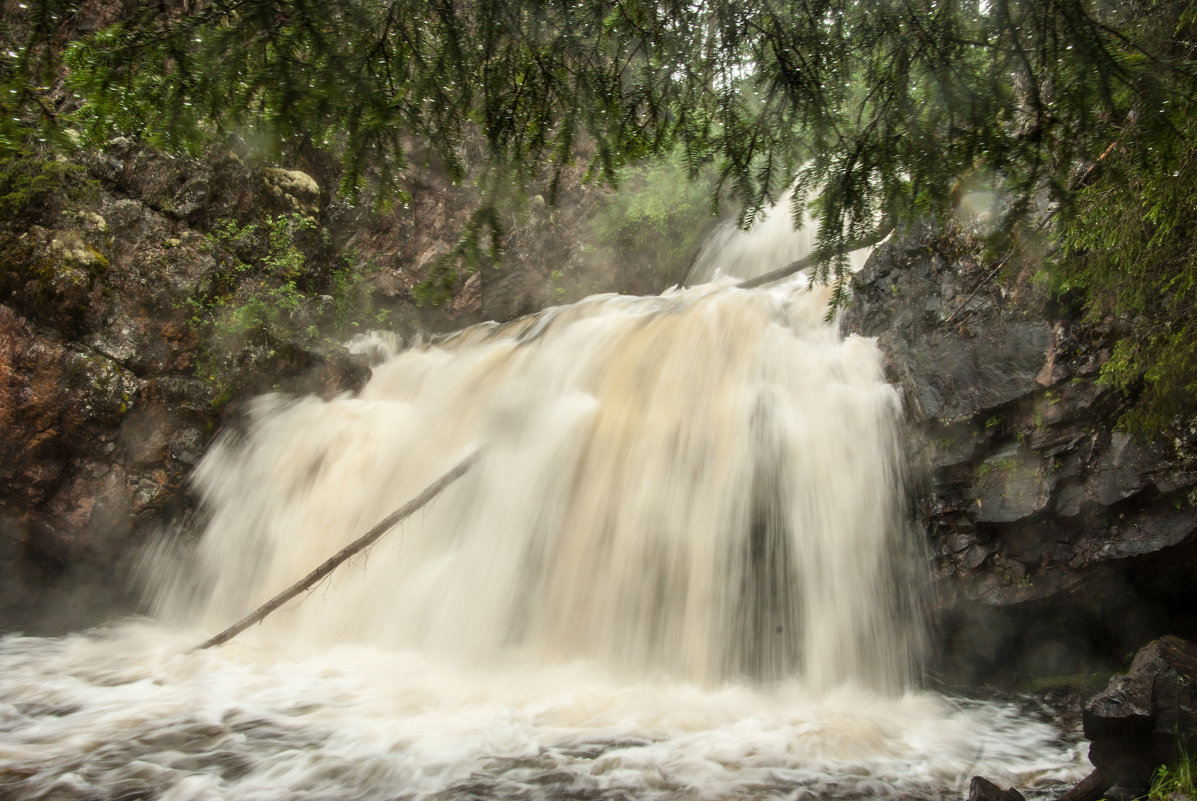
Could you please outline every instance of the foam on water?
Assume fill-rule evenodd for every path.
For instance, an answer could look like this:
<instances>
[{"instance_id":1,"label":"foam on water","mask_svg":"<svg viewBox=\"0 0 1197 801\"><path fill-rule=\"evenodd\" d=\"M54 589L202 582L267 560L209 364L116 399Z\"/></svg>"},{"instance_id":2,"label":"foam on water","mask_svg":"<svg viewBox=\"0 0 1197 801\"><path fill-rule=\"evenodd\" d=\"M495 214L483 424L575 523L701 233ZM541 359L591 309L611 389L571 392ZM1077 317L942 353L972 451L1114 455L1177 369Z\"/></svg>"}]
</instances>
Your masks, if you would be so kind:
<instances>
[{"instance_id":1,"label":"foam on water","mask_svg":"<svg viewBox=\"0 0 1197 801\"><path fill-rule=\"evenodd\" d=\"M514 661L473 669L416 654L348 644L325 649L263 649L236 643L209 652L187 653L201 633L139 623L106 633L53 640L10 638L0 642L0 790L15 798L307 799L484 798L536 799L585 798L953 798L974 772L1014 781L1023 788L1047 788L1080 775L1080 752L1053 729L1011 706L961 702L922 693L883 696L849 687L815 694L793 681L765 687L734 683L711 688L663 678L625 681L588 662L542 663Z\"/></svg>"}]
</instances>

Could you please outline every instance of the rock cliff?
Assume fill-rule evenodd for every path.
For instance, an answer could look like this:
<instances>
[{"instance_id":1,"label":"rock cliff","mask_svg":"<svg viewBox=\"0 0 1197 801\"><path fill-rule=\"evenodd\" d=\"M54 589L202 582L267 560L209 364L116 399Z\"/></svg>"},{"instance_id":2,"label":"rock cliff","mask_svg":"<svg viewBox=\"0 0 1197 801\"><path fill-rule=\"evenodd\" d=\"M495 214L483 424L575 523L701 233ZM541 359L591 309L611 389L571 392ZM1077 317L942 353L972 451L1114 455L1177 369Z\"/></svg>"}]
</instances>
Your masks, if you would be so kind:
<instances>
[{"instance_id":1,"label":"rock cliff","mask_svg":"<svg viewBox=\"0 0 1197 801\"><path fill-rule=\"evenodd\" d=\"M472 189L453 186L434 166L409 170L405 189L411 199L386 212L336 197L337 167L318 153L285 168L230 149L199 159L175 158L121 138L75 162L30 152L0 165L0 524L0 629L75 626L101 620L113 605L128 609L134 601L125 596L128 574L162 523L190 509L186 478L219 427L236 423L240 400L271 390L330 394L355 388L368 376L367 358L344 347L354 333L378 326L408 338L460 327L483 318L503 320L610 285L610 278L561 269L581 260L577 229L604 190L582 187L578 175L567 181L560 210L533 203L525 218L507 220L507 260L461 280L452 302L432 309L418 305L415 289L439 255L450 251L477 200Z\"/></svg>"},{"instance_id":2,"label":"rock cliff","mask_svg":"<svg viewBox=\"0 0 1197 801\"><path fill-rule=\"evenodd\" d=\"M1152 637L1168 633L1193 634L1197 619L1193 577L1197 572L1197 421L1191 421L1153 442L1140 442L1115 428L1126 400L1099 381L1101 367L1109 357L1115 321L1091 324L1051 302L1023 277L998 281L992 265L982 262L979 243L967 234L920 230L880 247L855 279L854 300L842 319L846 330L877 337L893 381L902 388L910 422L909 445L917 479L915 506L932 548L940 621L940 669L950 681L1070 673L1116 664Z\"/></svg>"}]
</instances>

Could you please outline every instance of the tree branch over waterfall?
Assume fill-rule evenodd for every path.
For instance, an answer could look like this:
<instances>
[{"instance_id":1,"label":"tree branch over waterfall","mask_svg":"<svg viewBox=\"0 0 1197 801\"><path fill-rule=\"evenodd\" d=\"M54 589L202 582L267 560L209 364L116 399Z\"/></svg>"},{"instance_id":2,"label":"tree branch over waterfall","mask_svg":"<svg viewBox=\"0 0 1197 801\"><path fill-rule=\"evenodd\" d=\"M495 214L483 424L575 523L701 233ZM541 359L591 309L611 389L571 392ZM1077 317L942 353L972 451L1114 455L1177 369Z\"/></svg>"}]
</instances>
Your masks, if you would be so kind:
<instances>
[{"instance_id":1,"label":"tree branch over waterfall","mask_svg":"<svg viewBox=\"0 0 1197 801\"><path fill-rule=\"evenodd\" d=\"M780 280L803 270L823 264L835 257L857 250L875 246L887 238L894 230L893 223L884 223L878 227L875 233L865 238L847 243L838 251L829 251L817 250L774 271L740 282L737 287L743 289L755 288ZM835 275L835 281L843 280L838 270Z\"/></svg>"},{"instance_id":2,"label":"tree branch over waterfall","mask_svg":"<svg viewBox=\"0 0 1197 801\"><path fill-rule=\"evenodd\" d=\"M366 549L396 525L427 504L475 465L481 452L476 450L427 487L421 493L380 522L364 535L343 548L304 577L236 623L199 646L194 650L202 650L225 643L249 627L261 621L288 601L306 591L330 574L343 562Z\"/></svg>"},{"instance_id":3,"label":"tree branch over waterfall","mask_svg":"<svg viewBox=\"0 0 1197 801\"><path fill-rule=\"evenodd\" d=\"M1059 209L1043 249L1047 284L1086 303L1093 313L1131 321L1109 378L1119 387L1157 399L1142 419L1151 426L1193 406L1197 340L1190 329L1192 269L1184 254L1197 252L1188 209L1197 192L1189 169L1197 93L1197 0L1017 0L950 2L926 0L821 0L801 3L598 0L462 0L431 4L414 0L333 0L320 4L254 0L200 0L194 3L134 4L113 18L81 20L85 7L63 0L6 5L0 42L0 154L25 133L102 147L115 136L131 136L171 152L192 152L233 139L253 143L264 155L284 162L314 149L339 158L342 192L404 199L409 159L440 165L451 178L477 187L478 211L435 277L446 301L461 274L496 256L506 213L527 200L529 187L583 164L588 179L617 185L622 167L679 154L690 175L716 175L711 207L736 210L745 228L792 186L795 222L812 215L818 234L812 275L835 285L834 301L845 301L846 275L840 257L885 218L898 224L951 219L957 189L980 186L996 197L989 242L994 253L1008 251L1045 211ZM1101 169L1077 182L1082 166L1101 162Z\"/></svg>"},{"instance_id":4,"label":"tree branch over waterfall","mask_svg":"<svg viewBox=\"0 0 1197 801\"><path fill-rule=\"evenodd\" d=\"M1016 219L1045 186L1058 196L1074 163L1093 160L1136 106L1167 109L1167 99L1193 90L1192 65L1160 53L1158 37L1137 35L1133 15L1080 0L1004 0L991 11L986 4L832 0L797 5L761 0L713 3L588 1L561 3L479 0L434 4L404 0L335 0L318 6L262 0L211 0L181 7L146 7L95 33L81 36L77 25L64 33L40 22L64 0L37 0L11 28L28 34L11 79L43 69L53 38L74 38L65 55L71 108L84 103L75 119L89 142L102 143L114 135L137 135L170 151L196 150L230 135L247 136L280 158L313 145L341 156L343 191L396 192L410 152L439 160L457 179L487 183L496 174L521 185L583 159L595 179L614 181L621 166L681 150L691 171L714 168L721 197L741 209L745 224L798 178L795 207L816 196L823 253L860 239L882 215L902 220L947 213L951 186L970 175L995 176L1024 201L1009 206ZM481 162L462 150L471 138L485 143Z\"/></svg>"}]
</instances>

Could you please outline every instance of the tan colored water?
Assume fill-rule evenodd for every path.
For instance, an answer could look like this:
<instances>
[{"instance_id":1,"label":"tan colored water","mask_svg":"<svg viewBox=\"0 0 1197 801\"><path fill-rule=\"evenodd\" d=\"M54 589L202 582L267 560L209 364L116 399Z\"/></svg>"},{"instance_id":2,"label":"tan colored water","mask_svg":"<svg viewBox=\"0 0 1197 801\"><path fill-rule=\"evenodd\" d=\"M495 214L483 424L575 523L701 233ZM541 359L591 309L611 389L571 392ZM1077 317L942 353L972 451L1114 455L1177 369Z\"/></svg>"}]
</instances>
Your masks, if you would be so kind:
<instances>
[{"instance_id":1,"label":"tan colored water","mask_svg":"<svg viewBox=\"0 0 1197 801\"><path fill-rule=\"evenodd\" d=\"M208 521L198 548L151 564L155 619L62 639L8 638L0 642L0 797L27 799L548 799L949 798L976 772L1043 789L1079 775L1080 750L1051 726L1011 706L955 701L912 687L924 638L919 598L922 563L903 522L899 405L870 340L842 337L822 323L823 299L797 282L771 291L740 291L716 283L655 298L599 297L501 327L471 329L436 345L385 354L362 393L333 400L262 398L243 434L224 438L195 475ZM478 465L428 506L314 590L222 648L198 653L188 649L295 580L480 446L486 448Z\"/></svg>"},{"instance_id":2,"label":"tan colored water","mask_svg":"<svg viewBox=\"0 0 1197 801\"><path fill-rule=\"evenodd\" d=\"M338 550L474 449L485 445L482 462L429 507L303 603L263 625L258 641L365 642L487 664L511 651L549 660L588 659L635 676L659 672L708 685L735 678L797 678L821 690L848 681L889 691L907 685L920 639L921 614L913 600L915 570L901 530L898 404L870 341L840 337L822 322L826 298L809 291L748 292L710 286L656 298L600 297L495 330L469 331L437 347L406 350L380 364L360 397L259 401L248 433L211 454L195 477L212 513L197 563L187 563L181 581L161 590L159 607L169 618L214 629L240 617Z\"/></svg>"}]
</instances>

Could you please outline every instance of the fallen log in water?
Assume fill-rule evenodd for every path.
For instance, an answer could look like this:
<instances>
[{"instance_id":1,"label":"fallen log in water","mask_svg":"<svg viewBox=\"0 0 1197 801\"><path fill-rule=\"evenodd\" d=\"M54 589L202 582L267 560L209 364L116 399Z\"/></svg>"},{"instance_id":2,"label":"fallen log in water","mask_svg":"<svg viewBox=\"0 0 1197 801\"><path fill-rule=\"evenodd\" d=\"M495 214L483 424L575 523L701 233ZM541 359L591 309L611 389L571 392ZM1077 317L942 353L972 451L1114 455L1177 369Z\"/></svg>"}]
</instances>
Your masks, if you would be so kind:
<instances>
[{"instance_id":1,"label":"fallen log in water","mask_svg":"<svg viewBox=\"0 0 1197 801\"><path fill-rule=\"evenodd\" d=\"M309 589L329 574L343 562L368 547L383 536L391 528L421 508L470 469L477 460L481 450L472 453L427 487L421 493L380 522L364 535L342 549L304 577L239 621L193 650L201 650L225 643L249 627L261 621L268 615L296 596Z\"/></svg>"},{"instance_id":2,"label":"fallen log in water","mask_svg":"<svg viewBox=\"0 0 1197 801\"><path fill-rule=\"evenodd\" d=\"M792 262L778 269L762 275L739 282L736 286L741 289L747 289L759 287L772 282L780 280L817 264L821 260L831 258L836 252L823 250L816 250L806 256ZM879 244L893 232L894 228L893 224L886 220L872 235L845 244L841 252L846 253L868 247L873 247Z\"/></svg>"}]
</instances>

